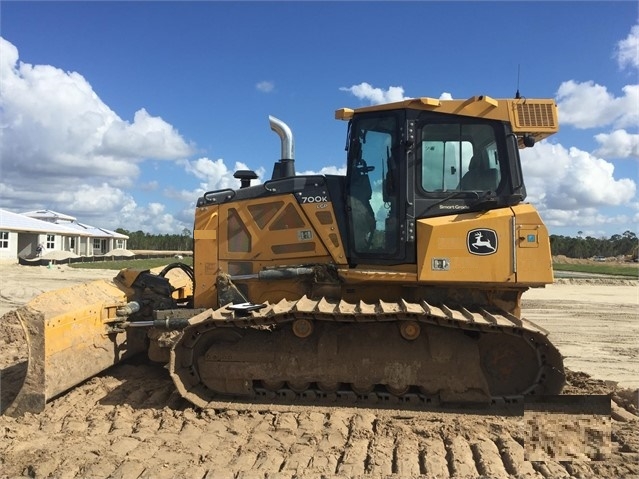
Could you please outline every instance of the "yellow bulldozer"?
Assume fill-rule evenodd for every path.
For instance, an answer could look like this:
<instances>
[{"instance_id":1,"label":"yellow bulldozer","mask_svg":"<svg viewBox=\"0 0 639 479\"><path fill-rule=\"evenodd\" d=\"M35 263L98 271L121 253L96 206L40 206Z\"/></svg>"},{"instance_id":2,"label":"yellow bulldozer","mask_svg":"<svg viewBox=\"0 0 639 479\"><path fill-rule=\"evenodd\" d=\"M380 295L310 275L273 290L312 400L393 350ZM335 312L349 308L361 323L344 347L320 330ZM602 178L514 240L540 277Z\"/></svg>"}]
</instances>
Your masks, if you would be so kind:
<instances>
[{"instance_id":1,"label":"yellow bulldozer","mask_svg":"<svg viewBox=\"0 0 639 479\"><path fill-rule=\"evenodd\" d=\"M535 208L527 203L519 151L558 131L557 108L552 99L497 99L479 95L465 100L441 100L425 97L369 107L336 110L336 119L348 121L346 175L295 175L294 144L290 127L272 116L269 124L281 139L281 158L275 161L271 180L256 184L253 170L236 171L241 187L207 192L196 201L193 268L176 262L157 274L127 268L110 281L99 281L41 295L15 312L23 325L29 349L28 369L23 386L7 413L39 412L48 400L134 354L146 352L152 360L167 364L178 392L199 408L218 400L261 401L337 401L420 405L470 403L514 403L529 395L559 394L565 382L562 358L542 328L521 317L521 295L528 289L553 282L548 232Z\"/></svg>"}]
</instances>

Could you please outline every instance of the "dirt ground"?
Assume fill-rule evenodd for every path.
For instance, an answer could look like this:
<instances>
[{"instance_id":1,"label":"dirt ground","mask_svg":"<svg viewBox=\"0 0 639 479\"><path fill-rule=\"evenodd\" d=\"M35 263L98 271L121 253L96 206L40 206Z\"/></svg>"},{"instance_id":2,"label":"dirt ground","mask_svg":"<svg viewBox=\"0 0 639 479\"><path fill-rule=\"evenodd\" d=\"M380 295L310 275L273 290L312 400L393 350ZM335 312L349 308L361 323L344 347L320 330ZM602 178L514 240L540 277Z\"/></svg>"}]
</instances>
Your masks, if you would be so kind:
<instances>
[{"instance_id":1,"label":"dirt ground","mask_svg":"<svg viewBox=\"0 0 639 479\"><path fill-rule=\"evenodd\" d=\"M636 281L604 281L562 280L548 287L524 293L523 315L551 332L551 338L565 357L565 364L570 371L564 394L585 396L598 403L600 408L587 411L571 408L583 403L573 398L557 408L510 416L489 411L415 411L353 407L279 406L254 408L236 403L221 403L213 409L199 410L178 396L166 370L140 359L121 364L86 382L48 404L44 413L14 418L0 415L0 477L113 478L254 478L333 477L534 478L639 477L639 440L636 389L639 385L639 289ZM114 277L114 271L0 265L0 315L22 304L41 292L92 279ZM0 384L10 385L12 369L25 355L19 348L21 336L19 328L0 317ZM611 411L600 407L602 395L612 396Z\"/></svg>"}]
</instances>

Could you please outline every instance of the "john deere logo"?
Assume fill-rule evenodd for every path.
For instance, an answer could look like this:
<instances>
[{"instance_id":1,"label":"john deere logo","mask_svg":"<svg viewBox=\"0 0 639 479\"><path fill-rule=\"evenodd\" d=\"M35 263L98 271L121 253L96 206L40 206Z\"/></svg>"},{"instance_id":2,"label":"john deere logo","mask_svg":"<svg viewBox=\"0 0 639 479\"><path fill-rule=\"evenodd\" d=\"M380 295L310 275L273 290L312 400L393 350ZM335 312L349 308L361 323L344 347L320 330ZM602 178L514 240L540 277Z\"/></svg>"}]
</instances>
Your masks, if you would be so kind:
<instances>
[{"instance_id":1,"label":"john deere logo","mask_svg":"<svg viewBox=\"0 0 639 479\"><path fill-rule=\"evenodd\" d=\"M480 255L489 255L496 252L498 246L497 235L494 230L486 229L475 229L468 232L467 239L467 244L468 250L471 254Z\"/></svg>"}]
</instances>

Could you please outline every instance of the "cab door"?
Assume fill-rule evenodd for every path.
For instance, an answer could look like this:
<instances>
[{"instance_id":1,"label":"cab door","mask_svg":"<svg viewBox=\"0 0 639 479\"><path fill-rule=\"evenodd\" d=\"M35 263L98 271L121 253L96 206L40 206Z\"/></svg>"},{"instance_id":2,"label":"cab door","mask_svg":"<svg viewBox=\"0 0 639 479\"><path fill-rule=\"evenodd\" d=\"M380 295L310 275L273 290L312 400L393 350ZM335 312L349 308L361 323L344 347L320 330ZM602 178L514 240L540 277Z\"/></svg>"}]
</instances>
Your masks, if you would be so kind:
<instances>
[{"instance_id":1,"label":"cab door","mask_svg":"<svg viewBox=\"0 0 639 479\"><path fill-rule=\"evenodd\" d=\"M388 112L376 112L375 114L363 115L352 121L349 136L347 172L347 194L346 203L348 222L349 263L393 264L404 260L406 247L402 234L401 218L405 215L405 202L400 200L405 194L405 182L400 180L405 177L405 162L400 161L402 153L399 128L400 120L398 113Z\"/></svg>"}]
</instances>

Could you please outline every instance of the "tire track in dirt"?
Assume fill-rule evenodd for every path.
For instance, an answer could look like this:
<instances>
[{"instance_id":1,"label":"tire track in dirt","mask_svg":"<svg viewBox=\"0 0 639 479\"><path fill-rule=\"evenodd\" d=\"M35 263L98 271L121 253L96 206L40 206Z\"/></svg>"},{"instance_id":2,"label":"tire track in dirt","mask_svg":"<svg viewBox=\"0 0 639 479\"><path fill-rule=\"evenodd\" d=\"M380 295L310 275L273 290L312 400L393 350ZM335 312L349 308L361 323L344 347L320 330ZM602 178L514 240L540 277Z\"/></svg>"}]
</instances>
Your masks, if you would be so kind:
<instances>
[{"instance_id":1,"label":"tire track in dirt","mask_svg":"<svg viewBox=\"0 0 639 479\"><path fill-rule=\"evenodd\" d=\"M555 461L525 462L521 418L439 412L414 412L352 408L316 408L308 406L277 410L249 410L226 407L209 410L197 410L175 395L166 371L144 363L122 365L83 384L49 404L43 413L15 419L1 416L0 477L11 477L26 474L35 477L183 477L282 478L305 477L489 477L493 478L622 477L632 471L620 459L612 466L575 462L568 464ZM628 451L637 445L629 441Z\"/></svg>"},{"instance_id":2,"label":"tire track in dirt","mask_svg":"<svg viewBox=\"0 0 639 479\"><path fill-rule=\"evenodd\" d=\"M512 476L526 478L538 478L542 477L534 468L531 462L525 460L525 454L524 447L511 436L507 434L501 435L497 438L496 443L506 471Z\"/></svg>"},{"instance_id":3,"label":"tire track in dirt","mask_svg":"<svg viewBox=\"0 0 639 479\"><path fill-rule=\"evenodd\" d=\"M22 476L68 478L154 478L175 477L253 479L292 478L390 478L411 477L448 478L469 472L474 477L514 478L597 477L639 477L639 436L636 419L612 420L611 457L606 461L532 462L525 460L525 427L521 418L452 412L418 412L370 409L363 407L264 406L256 407L249 404L221 403L208 411L195 409L177 394L167 371L159 366L136 360L122 364L82 384L48 404L43 414L11 418L0 416L0 479ZM566 392L572 394L608 394L613 386L602 381L590 380L587 375L572 373ZM0 364L12 364L14 349L5 347L17 343L20 327L0 324ZM625 410L636 413L636 394L626 390L616 390L613 397ZM533 303L545 316L553 306ZM0 384L6 384L4 375Z\"/></svg>"},{"instance_id":4,"label":"tire track in dirt","mask_svg":"<svg viewBox=\"0 0 639 479\"><path fill-rule=\"evenodd\" d=\"M365 471L369 474L378 474L384 476L389 475L393 473L393 464L395 459L395 450L396 440L391 427L385 423L376 418L373 423L373 430L374 436L370 444L368 451L368 455L365 465Z\"/></svg>"},{"instance_id":5,"label":"tire track in dirt","mask_svg":"<svg viewBox=\"0 0 639 479\"><path fill-rule=\"evenodd\" d=\"M422 451L423 449L422 460L424 473L432 477L442 478L449 477L449 468L446 448L442 439L439 434L434 434L428 437L427 437L422 440Z\"/></svg>"},{"instance_id":6,"label":"tire track in dirt","mask_svg":"<svg viewBox=\"0 0 639 479\"><path fill-rule=\"evenodd\" d=\"M393 472L403 477L414 477L419 475L423 472L420 463L420 459L418 438L415 435L403 434L401 436L397 437L393 463L395 465Z\"/></svg>"},{"instance_id":7,"label":"tire track in dirt","mask_svg":"<svg viewBox=\"0 0 639 479\"><path fill-rule=\"evenodd\" d=\"M335 473L347 476L355 476L365 474L365 465L369 456L369 448L374 435L373 428L373 423L375 420L375 415L368 412L363 412L350 416L348 427L348 436L345 443L342 448L343 452L338 462Z\"/></svg>"},{"instance_id":8,"label":"tire track in dirt","mask_svg":"<svg viewBox=\"0 0 639 479\"><path fill-rule=\"evenodd\" d=\"M509 475L507 472L497 446L493 441L485 437L480 437L472 442L470 446L477 471L482 476L487 476L496 479L507 479Z\"/></svg>"}]
</instances>

